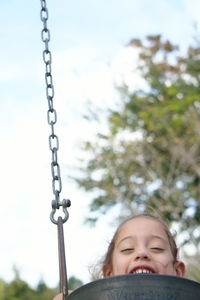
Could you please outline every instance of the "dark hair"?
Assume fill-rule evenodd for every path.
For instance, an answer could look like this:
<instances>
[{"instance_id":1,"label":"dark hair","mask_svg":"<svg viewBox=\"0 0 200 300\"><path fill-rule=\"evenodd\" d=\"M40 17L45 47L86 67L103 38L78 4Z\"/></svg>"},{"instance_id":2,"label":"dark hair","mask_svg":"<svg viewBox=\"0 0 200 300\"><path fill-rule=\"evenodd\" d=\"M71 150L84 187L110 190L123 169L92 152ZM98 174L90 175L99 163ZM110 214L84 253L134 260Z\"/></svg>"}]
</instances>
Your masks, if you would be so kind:
<instances>
[{"instance_id":1,"label":"dark hair","mask_svg":"<svg viewBox=\"0 0 200 300\"><path fill-rule=\"evenodd\" d=\"M102 266L101 269L100 274L104 276L108 268L108 267L112 267L112 255L115 247L115 243L119 232L123 225L131 220L141 217L146 217L154 220L160 223L163 227L167 235L169 242L172 254L174 259L174 264L177 260L177 246L174 238L169 229L167 224L159 217L149 214L138 214L140 215L133 216L127 219L119 225L109 245L106 253L102 261L101 266Z\"/></svg>"}]
</instances>

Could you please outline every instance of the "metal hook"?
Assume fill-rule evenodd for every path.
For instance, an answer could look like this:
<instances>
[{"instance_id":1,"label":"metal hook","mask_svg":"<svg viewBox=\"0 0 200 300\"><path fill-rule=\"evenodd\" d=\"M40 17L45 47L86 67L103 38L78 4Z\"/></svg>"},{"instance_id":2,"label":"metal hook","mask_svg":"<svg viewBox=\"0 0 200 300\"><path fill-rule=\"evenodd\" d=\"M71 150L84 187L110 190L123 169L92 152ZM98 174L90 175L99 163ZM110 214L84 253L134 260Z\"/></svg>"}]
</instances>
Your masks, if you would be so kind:
<instances>
[{"instance_id":1,"label":"metal hook","mask_svg":"<svg viewBox=\"0 0 200 300\"><path fill-rule=\"evenodd\" d=\"M62 219L63 224L67 221L69 217L69 213L67 209L67 208L71 206L71 201L68 199L63 199L63 201L61 203L56 200L52 200L52 210L50 216L50 218L51 222L57 225L58 225L58 218L57 221L54 217L56 212L56 209L59 209L60 206L62 206L64 214L64 217Z\"/></svg>"}]
</instances>

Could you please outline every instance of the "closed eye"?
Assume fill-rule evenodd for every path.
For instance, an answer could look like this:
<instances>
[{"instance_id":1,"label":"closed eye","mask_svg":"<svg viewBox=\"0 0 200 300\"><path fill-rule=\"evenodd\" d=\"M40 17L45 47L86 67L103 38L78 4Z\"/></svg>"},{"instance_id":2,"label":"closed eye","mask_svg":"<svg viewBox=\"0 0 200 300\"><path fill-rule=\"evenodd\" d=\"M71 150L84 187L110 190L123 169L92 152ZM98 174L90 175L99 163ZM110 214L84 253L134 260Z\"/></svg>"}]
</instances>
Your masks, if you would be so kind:
<instances>
[{"instance_id":1,"label":"closed eye","mask_svg":"<svg viewBox=\"0 0 200 300\"><path fill-rule=\"evenodd\" d=\"M159 251L164 251L164 249L162 248L156 247L151 248L152 250Z\"/></svg>"},{"instance_id":2,"label":"closed eye","mask_svg":"<svg viewBox=\"0 0 200 300\"><path fill-rule=\"evenodd\" d=\"M123 253L130 252L134 250L134 248L124 248L126 249L122 249L121 252Z\"/></svg>"}]
</instances>

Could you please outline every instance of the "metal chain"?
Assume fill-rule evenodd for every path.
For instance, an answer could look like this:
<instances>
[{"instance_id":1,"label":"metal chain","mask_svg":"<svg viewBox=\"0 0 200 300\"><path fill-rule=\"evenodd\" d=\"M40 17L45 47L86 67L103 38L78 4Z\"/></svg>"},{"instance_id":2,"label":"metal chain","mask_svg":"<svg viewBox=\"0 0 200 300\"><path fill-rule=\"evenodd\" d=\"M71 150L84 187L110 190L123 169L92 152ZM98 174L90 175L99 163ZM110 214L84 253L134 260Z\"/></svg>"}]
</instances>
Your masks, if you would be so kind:
<instances>
[{"instance_id":1,"label":"metal chain","mask_svg":"<svg viewBox=\"0 0 200 300\"><path fill-rule=\"evenodd\" d=\"M52 190L55 197L55 200L52 201L52 210L50 216L51 221L55 224L58 224L58 218L56 221L55 217L56 209L59 209L61 205L64 213L63 223L67 221L69 217L69 214L67 209L71 204L70 199L63 199L63 201L60 201L60 194L62 190L62 184L60 171L60 167L58 161L59 139L55 133L55 129L54 127L57 121L57 115L56 111L53 106L54 92L54 88L52 74L52 55L50 49L49 51L50 32L47 26L48 14L48 10L46 6L46 0L41 0L41 6L40 17L43 24L43 28L41 32L41 36L43 43L44 41L45 48L43 52L43 60L45 64L45 69L46 95L48 103L47 120L51 128L51 133L49 137L49 147L51 151L52 155L51 169L52 177Z\"/></svg>"}]
</instances>

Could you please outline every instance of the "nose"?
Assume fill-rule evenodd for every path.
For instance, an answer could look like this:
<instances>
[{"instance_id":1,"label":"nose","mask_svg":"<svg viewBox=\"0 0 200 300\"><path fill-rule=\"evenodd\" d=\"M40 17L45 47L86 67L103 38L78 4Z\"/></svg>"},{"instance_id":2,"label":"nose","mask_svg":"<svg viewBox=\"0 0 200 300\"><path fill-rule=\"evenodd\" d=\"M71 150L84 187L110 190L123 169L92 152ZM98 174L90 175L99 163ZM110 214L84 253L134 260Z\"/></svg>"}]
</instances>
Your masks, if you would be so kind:
<instances>
[{"instance_id":1,"label":"nose","mask_svg":"<svg viewBox=\"0 0 200 300\"><path fill-rule=\"evenodd\" d=\"M145 249L138 249L136 253L135 254L135 260L146 260L144 261L150 260L150 256L147 250Z\"/></svg>"}]
</instances>

